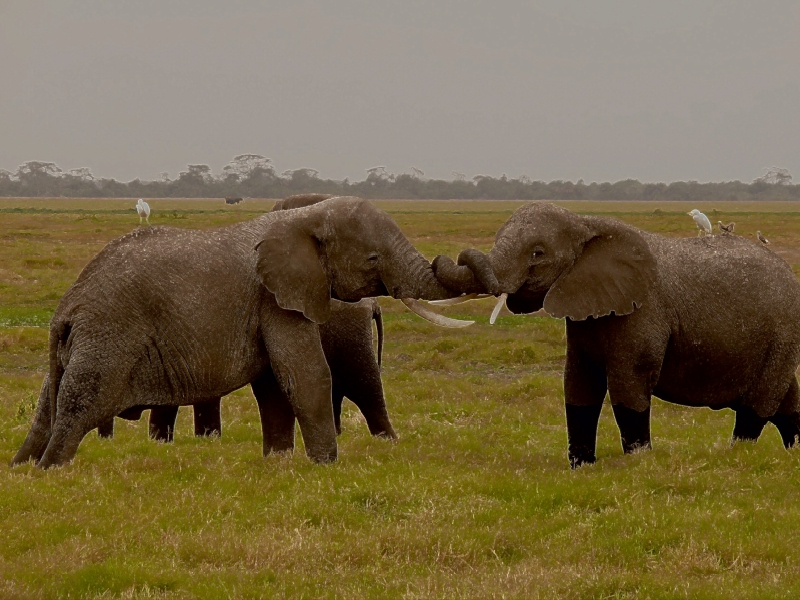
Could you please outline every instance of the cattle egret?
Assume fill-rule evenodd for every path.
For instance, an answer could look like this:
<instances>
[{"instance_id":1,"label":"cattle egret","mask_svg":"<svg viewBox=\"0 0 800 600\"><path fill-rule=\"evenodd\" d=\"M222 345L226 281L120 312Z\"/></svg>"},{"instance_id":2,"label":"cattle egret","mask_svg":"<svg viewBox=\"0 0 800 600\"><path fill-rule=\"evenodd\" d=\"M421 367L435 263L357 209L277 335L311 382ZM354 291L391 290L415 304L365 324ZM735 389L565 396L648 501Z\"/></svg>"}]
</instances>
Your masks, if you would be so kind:
<instances>
[{"instance_id":1,"label":"cattle egret","mask_svg":"<svg viewBox=\"0 0 800 600\"><path fill-rule=\"evenodd\" d=\"M693 219L699 229L698 236L704 234L711 234L712 230L711 224L707 216L698 210L694 209L687 214L693 217Z\"/></svg>"},{"instance_id":2,"label":"cattle egret","mask_svg":"<svg viewBox=\"0 0 800 600\"><path fill-rule=\"evenodd\" d=\"M718 226L720 230L723 234L728 233L732 233L734 232L735 224L734 222L730 222L729 224L725 225L720 221L718 221Z\"/></svg>"},{"instance_id":3,"label":"cattle egret","mask_svg":"<svg viewBox=\"0 0 800 600\"><path fill-rule=\"evenodd\" d=\"M140 226L142 223L142 219L145 219L148 225L150 225L149 220L150 213L150 209L149 205L140 198L137 203L136 208L138 214L140 218Z\"/></svg>"},{"instance_id":4,"label":"cattle egret","mask_svg":"<svg viewBox=\"0 0 800 600\"><path fill-rule=\"evenodd\" d=\"M768 239L764 237L762 233L759 231L757 231L757 237L760 242L765 245L767 245L770 243Z\"/></svg>"}]
</instances>

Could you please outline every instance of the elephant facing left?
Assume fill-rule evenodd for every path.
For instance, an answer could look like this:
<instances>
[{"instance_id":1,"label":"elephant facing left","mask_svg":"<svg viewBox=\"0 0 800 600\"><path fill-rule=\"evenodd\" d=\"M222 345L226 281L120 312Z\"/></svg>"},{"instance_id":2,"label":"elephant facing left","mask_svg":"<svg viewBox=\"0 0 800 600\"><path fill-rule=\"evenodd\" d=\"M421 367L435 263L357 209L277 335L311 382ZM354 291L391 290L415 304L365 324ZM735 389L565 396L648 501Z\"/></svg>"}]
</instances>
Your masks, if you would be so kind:
<instances>
[{"instance_id":1,"label":"elephant facing left","mask_svg":"<svg viewBox=\"0 0 800 600\"><path fill-rule=\"evenodd\" d=\"M382 295L403 299L442 299L457 296L436 279L429 263L411 244L391 217L364 199L338 196L304 208L267 213L253 220L218 229L201 231L158 226L137 230L109 243L85 268L60 301L50 325L48 382L42 386L33 425L11 465L35 459L42 469L72 461L85 434L114 416L148 407L188 405L221 397L272 372L285 400L260 397L258 385L253 385L257 401L271 403L266 412L279 421L289 414L297 418L308 456L316 462L331 462L338 457L331 396L331 378L320 340L319 325L330 319L330 298L351 302ZM271 449L265 432L265 450L286 450L278 445Z\"/></svg>"}]
</instances>

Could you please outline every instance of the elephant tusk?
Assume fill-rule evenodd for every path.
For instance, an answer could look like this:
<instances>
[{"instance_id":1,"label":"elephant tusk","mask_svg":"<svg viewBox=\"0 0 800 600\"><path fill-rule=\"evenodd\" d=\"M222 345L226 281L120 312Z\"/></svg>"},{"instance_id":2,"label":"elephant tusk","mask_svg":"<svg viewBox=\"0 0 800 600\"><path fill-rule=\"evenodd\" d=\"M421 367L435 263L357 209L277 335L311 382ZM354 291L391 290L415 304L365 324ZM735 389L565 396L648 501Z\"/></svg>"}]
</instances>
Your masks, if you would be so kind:
<instances>
[{"instance_id":1,"label":"elephant tusk","mask_svg":"<svg viewBox=\"0 0 800 600\"><path fill-rule=\"evenodd\" d=\"M494 324L498 316L501 309L504 305L508 295L507 293L504 293L499 296L498 300L490 317L490 324Z\"/></svg>"},{"instance_id":2,"label":"elephant tusk","mask_svg":"<svg viewBox=\"0 0 800 600\"><path fill-rule=\"evenodd\" d=\"M428 304L431 304L439 306L450 306L460 304L472 300L482 299L493 296L490 294L485 294L471 293L464 295L458 297L440 300L436 300L428 301Z\"/></svg>"},{"instance_id":3,"label":"elephant tusk","mask_svg":"<svg viewBox=\"0 0 800 600\"><path fill-rule=\"evenodd\" d=\"M468 326L474 323L474 321L457 320L449 318L434 312L415 299L409 298L404 298L400 300L413 312L419 316L435 324L443 327L460 328Z\"/></svg>"}]
</instances>

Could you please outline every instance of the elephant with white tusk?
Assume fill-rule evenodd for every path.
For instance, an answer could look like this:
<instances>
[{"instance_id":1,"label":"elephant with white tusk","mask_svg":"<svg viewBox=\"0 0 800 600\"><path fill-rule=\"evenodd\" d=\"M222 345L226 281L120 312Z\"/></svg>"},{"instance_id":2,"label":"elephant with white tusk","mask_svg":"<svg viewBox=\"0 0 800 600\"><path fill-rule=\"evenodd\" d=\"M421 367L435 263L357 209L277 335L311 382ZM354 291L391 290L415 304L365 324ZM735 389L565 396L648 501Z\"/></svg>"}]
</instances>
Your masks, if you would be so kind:
<instances>
[{"instance_id":1,"label":"elephant with white tusk","mask_svg":"<svg viewBox=\"0 0 800 600\"><path fill-rule=\"evenodd\" d=\"M800 285L788 264L760 245L738 236L710 236L680 240L646 232L610 218L578 215L548 203L531 203L517 210L497 232L494 246L487 255L473 249L462 251L457 264L443 255L433 261L434 272L443 284L460 293L507 295L505 305L514 313L533 313L543 308L551 317L566 318L567 350L564 383L570 464L574 467L595 461L597 424L604 398L609 394L625 453L651 446L649 419L651 396L682 405L736 410L733 440L756 440L767 422L775 423L787 448L796 444L800 435L800 390L794 373L800 360Z\"/></svg>"},{"instance_id":2,"label":"elephant with white tusk","mask_svg":"<svg viewBox=\"0 0 800 600\"><path fill-rule=\"evenodd\" d=\"M72 460L84 435L116 415L127 415L145 407L186 405L220 397L251 382L266 421L286 422L297 417L309 457L318 462L331 462L338 457L331 396L331 375L320 341L319 326L331 317L331 298L347 302L384 295L402 299L443 299L457 295L436 280L430 264L418 253L390 216L361 198L337 197L295 210L271 212L253 220L218 229L202 231L157 226L133 232L109 243L86 267L60 301L50 326L50 365L47 385L43 385L31 430L11 464L35 459L42 469ZM282 396L267 394L262 386L264 374L271 373ZM292 449L287 440L268 441L265 429L265 452Z\"/></svg>"}]
</instances>

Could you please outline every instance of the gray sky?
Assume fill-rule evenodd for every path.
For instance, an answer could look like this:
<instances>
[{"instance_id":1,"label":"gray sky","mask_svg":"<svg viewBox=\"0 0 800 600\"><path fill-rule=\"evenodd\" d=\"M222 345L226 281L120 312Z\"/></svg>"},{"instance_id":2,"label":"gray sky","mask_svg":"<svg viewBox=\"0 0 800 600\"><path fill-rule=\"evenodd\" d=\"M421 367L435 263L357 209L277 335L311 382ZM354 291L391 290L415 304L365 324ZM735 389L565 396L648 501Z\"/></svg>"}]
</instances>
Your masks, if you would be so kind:
<instances>
[{"instance_id":1,"label":"gray sky","mask_svg":"<svg viewBox=\"0 0 800 600\"><path fill-rule=\"evenodd\" d=\"M397 174L419 166L428 176L452 179L452 172L554 179L614 180L631 177L645 181L754 179L772 164L787 168L800 181L800 3L795 0L554 0L430 1L335 0L208 1L204 0L0 0L0 168L13 170L25 160L52 160L64 169L89 166L94 174L123 180L156 178L162 170L174 176L189 163L208 163L216 173L235 155L252 151L272 158L278 170L313 166L325 177L363 179L366 168L382 164Z\"/></svg>"}]
</instances>

